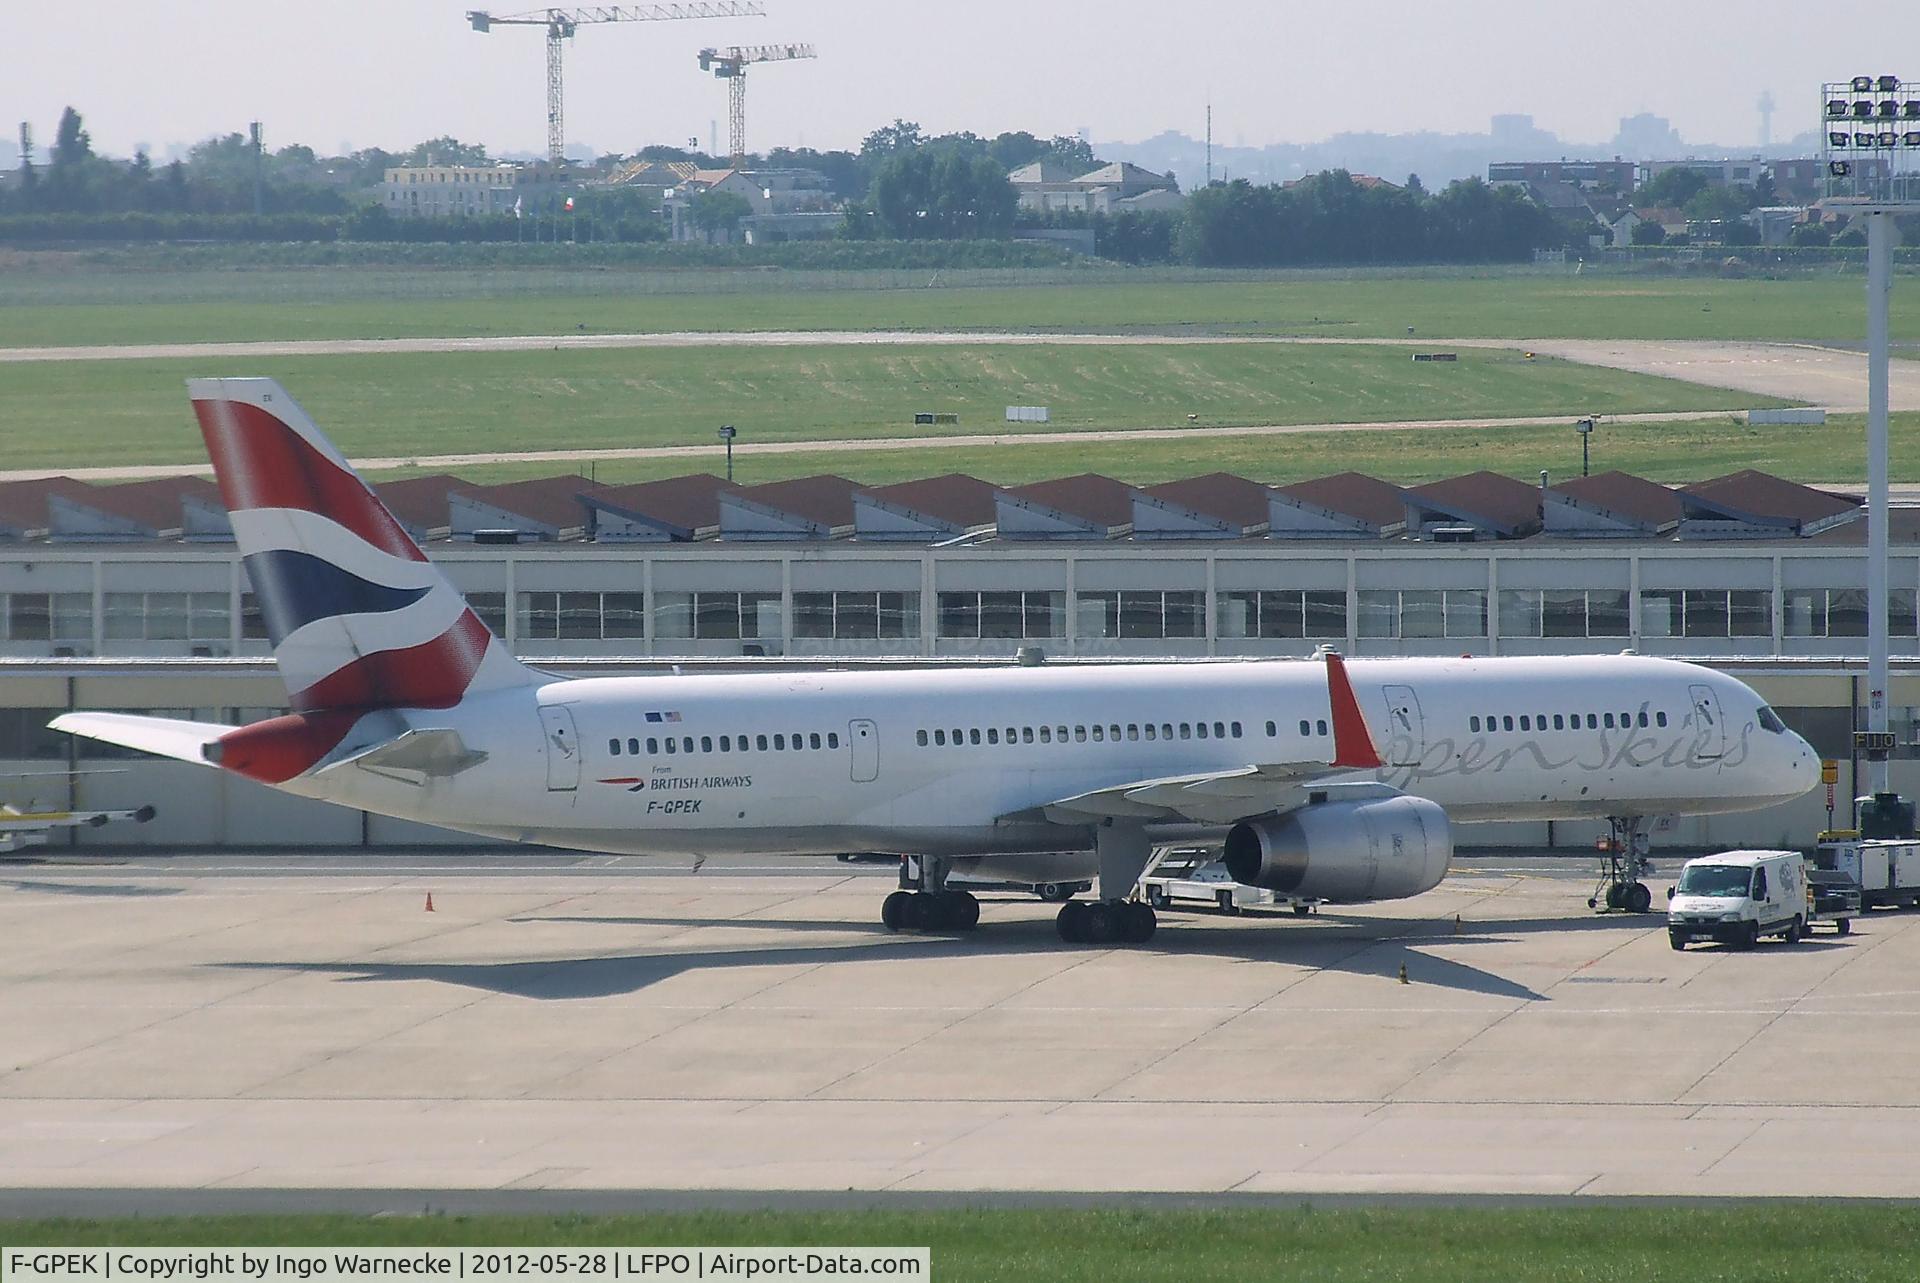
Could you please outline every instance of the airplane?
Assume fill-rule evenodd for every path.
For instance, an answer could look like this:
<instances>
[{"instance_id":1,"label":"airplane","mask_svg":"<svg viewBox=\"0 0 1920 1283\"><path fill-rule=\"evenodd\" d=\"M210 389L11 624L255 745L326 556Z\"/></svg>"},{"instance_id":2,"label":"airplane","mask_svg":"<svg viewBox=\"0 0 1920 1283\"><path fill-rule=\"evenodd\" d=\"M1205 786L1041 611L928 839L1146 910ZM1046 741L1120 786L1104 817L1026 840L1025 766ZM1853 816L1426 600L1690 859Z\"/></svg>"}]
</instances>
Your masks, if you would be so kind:
<instances>
[{"instance_id":1,"label":"airplane","mask_svg":"<svg viewBox=\"0 0 1920 1283\"><path fill-rule=\"evenodd\" d=\"M144 823L152 819L157 811L150 805L132 809L108 810L24 810L12 804L0 804L0 854L10 854L29 847L45 845L54 830L63 828L98 827L117 821Z\"/></svg>"},{"instance_id":2,"label":"airplane","mask_svg":"<svg viewBox=\"0 0 1920 1283\"><path fill-rule=\"evenodd\" d=\"M233 773L293 794L487 837L594 851L659 855L896 853L917 857L919 888L890 893L880 915L889 929L970 930L979 904L946 880L957 867L1013 878L1064 859L1098 878L1097 899L1063 906L1056 927L1069 943L1143 943L1155 932L1154 909L1132 896L1156 843L1219 840L1233 878L1305 899L1350 902L1417 896L1446 875L1457 821L1607 819L1620 842L1619 907L1646 911L1644 820L1768 807L1804 794L1819 779L1814 752L1738 679L1687 663L1635 656L1270 660L872 672L797 671L562 679L519 662L478 618L298 404L271 379L191 379L188 389L289 697L290 714L238 727L106 712L64 713L54 729Z\"/></svg>"}]
</instances>

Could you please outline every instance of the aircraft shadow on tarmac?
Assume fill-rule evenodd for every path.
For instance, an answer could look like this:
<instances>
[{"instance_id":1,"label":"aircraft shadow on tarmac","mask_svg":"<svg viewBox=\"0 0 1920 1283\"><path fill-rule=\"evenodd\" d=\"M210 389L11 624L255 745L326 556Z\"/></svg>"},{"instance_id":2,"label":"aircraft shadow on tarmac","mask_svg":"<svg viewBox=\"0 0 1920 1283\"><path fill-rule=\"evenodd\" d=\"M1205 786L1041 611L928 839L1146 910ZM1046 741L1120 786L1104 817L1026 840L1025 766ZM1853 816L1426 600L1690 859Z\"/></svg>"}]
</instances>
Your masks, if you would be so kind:
<instances>
[{"instance_id":1,"label":"aircraft shadow on tarmac","mask_svg":"<svg viewBox=\"0 0 1920 1283\"><path fill-rule=\"evenodd\" d=\"M633 993L690 972L757 967L808 967L831 963L961 959L1045 953L1081 953L1083 948L1059 943L1050 919L994 925L976 937L889 935L869 942L634 954L504 962L233 962L214 965L235 969L328 975L350 982L427 981L458 985L503 995L546 1000L593 999ZM1412 947L1416 944L1494 943L1495 937L1412 934L1390 939L1339 932L1184 931L1174 928L1130 952L1216 956L1251 963L1270 962L1321 971L1395 981L1404 965L1410 985L1523 1001L1548 1001L1545 995L1493 973ZM575 921L585 924L708 927L758 925L776 929L878 931L867 924L627 917L623 918L517 919L513 921ZM1411 924L1371 918L1371 924L1390 929Z\"/></svg>"},{"instance_id":2,"label":"aircraft shadow on tarmac","mask_svg":"<svg viewBox=\"0 0 1920 1283\"><path fill-rule=\"evenodd\" d=\"M48 882L18 879L0 879L0 888L57 895L108 898L136 898L181 895L183 887L157 887L134 884Z\"/></svg>"}]
</instances>

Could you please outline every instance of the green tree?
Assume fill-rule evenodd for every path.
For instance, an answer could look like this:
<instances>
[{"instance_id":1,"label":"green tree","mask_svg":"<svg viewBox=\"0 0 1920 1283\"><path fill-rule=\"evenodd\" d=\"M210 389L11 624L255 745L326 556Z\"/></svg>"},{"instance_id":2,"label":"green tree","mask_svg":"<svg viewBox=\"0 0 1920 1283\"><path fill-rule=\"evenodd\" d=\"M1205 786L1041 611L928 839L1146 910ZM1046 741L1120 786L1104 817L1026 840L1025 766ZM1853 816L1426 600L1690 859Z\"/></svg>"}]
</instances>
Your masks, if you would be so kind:
<instances>
[{"instance_id":1,"label":"green tree","mask_svg":"<svg viewBox=\"0 0 1920 1283\"><path fill-rule=\"evenodd\" d=\"M863 140L860 152L861 159L871 164L901 152L919 149L926 140L920 125L897 118L891 124L872 131Z\"/></svg>"},{"instance_id":2,"label":"green tree","mask_svg":"<svg viewBox=\"0 0 1920 1283\"><path fill-rule=\"evenodd\" d=\"M89 133L82 127L82 117L70 104L64 109L57 126L52 161L54 167L79 165L93 157Z\"/></svg>"},{"instance_id":3,"label":"green tree","mask_svg":"<svg viewBox=\"0 0 1920 1283\"><path fill-rule=\"evenodd\" d=\"M1800 224L1794 228L1789 237L1789 243L1796 247L1825 247L1832 244L1833 238L1829 229L1822 222L1815 221Z\"/></svg>"},{"instance_id":4,"label":"green tree","mask_svg":"<svg viewBox=\"0 0 1920 1283\"><path fill-rule=\"evenodd\" d=\"M966 239L1004 236L1011 230L1019 201L1004 169L987 154L970 155L958 148L925 146L899 151L875 168L870 204L883 230L897 239Z\"/></svg>"},{"instance_id":5,"label":"green tree","mask_svg":"<svg viewBox=\"0 0 1920 1283\"><path fill-rule=\"evenodd\" d=\"M1631 235L1631 243L1636 246L1658 246L1666 241L1665 229L1658 223L1651 220L1645 220L1637 224L1633 229Z\"/></svg>"},{"instance_id":6,"label":"green tree","mask_svg":"<svg viewBox=\"0 0 1920 1283\"><path fill-rule=\"evenodd\" d=\"M742 220L752 214L752 205L745 197L733 192L708 191L695 196L690 207L690 214L695 224L711 239L716 232L724 231L731 235Z\"/></svg>"},{"instance_id":7,"label":"green tree","mask_svg":"<svg viewBox=\"0 0 1920 1283\"><path fill-rule=\"evenodd\" d=\"M486 148L480 144L465 144L450 136L441 136L417 144L407 153L404 163L410 166L440 165L483 166L490 163Z\"/></svg>"},{"instance_id":8,"label":"green tree","mask_svg":"<svg viewBox=\"0 0 1920 1283\"><path fill-rule=\"evenodd\" d=\"M1667 206L1682 207L1709 185L1707 177L1693 170L1681 167L1666 169L1635 192L1635 204L1641 207Z\"/></svg>"}]
</instances>

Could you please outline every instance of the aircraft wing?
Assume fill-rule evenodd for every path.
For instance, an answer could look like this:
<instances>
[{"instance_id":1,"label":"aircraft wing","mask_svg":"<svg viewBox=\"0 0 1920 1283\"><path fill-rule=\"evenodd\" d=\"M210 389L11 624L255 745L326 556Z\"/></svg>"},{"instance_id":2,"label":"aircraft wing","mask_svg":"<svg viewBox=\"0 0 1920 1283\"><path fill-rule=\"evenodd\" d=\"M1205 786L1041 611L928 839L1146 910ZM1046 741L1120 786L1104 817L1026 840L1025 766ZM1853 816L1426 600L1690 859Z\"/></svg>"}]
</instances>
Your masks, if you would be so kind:
<instances>
[{"instance_id":1,"label":"aircraft wing","mask_svg":"<svg viewBox=\"0 0 1920 1283\"><path fill-rule=\"evenodd\" d=\"M79 827L97 827L116 821L143 823L153 818L156 813L154 806L148 805L136 809L81 811L24 811L9 807L0 807L0 833L21 832L37 832L56 828Z\"/></svg>"},{"instance_id":2,"label":"aircraft wing","mask_svg":"<svg viewBox=\"0 0 1920 1283\"><path fill-rule=\"evenodd\" d=\"M204 747L232 730L231 726L108 712L75 712L60 715L48 723L51 729L161 756L204 765L209 764L203 754Z\"/></svg>"},{"instance_id":3,"label":"aircraft wing","mask_svg":"<svg viewBox=\"0 0 1920 1283\"><path fill-rule=\"evenodd\" d=\"M1327 759L1255 764L1211 772L1124 782L1053 801L1036 808L1055 823L1079 824L1108 819L1151 821L1186 820L1203 823L1231 823L1254 816L1293 809L1306 803L1311 786L1324 780L1384 765L1353 691L1340 656L1329 651L1326 660L1332 727L1332 751Z\"/></svg>"}]
</instances>

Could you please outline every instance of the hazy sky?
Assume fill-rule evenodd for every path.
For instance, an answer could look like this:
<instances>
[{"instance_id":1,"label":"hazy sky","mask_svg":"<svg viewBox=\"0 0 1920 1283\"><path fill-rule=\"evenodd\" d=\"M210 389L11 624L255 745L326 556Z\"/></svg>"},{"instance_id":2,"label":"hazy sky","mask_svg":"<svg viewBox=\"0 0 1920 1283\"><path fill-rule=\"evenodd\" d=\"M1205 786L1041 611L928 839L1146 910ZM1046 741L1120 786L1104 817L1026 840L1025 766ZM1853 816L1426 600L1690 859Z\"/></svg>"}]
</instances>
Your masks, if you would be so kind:
<instances>
[{"instance_id":1,"label":"hazy sky","mask_svg":"<svg viewBox=\"0 0 1920 1283\"><path fill-rule=\"evenodd\" d=\"M1219 143L1310 142L1344 130L1484 131L1493 112L1524 112L1570 141L1605 141L1621 116L1645 110L1668 116L1688 139L1757 143L1757 95L1769 87L1781 102L1772 129L1777 140L1816 126L1818 83L1862 72L1920 78L1920 5L1887 5L1825 20L1804 0L1681 4L1643 0L1542 4L1513 0L1369 0L1365 3L1232 3L1225 0L963 0L942 4L873 0L765 0L768 17L585 27L567 50L568 137L609 151L708 135L710 121L725 131L725 85L699 72L694 57L701 45L811 40L821 59L751 72L748 145L855 146L864 132L899 115L933 130L1072 132L1084 126L1095 140L1133 141L1171 127L1198 136L1209 94ZM303 140L325 153L343 145L399 147L443 133L505 149L544 149L544 36L535 28L471 32L460 0L90 0L84 4L0 5L0 121L31 120L43 150L64 104L80 108L98 149L124 155L144 141L157 149L264 120L270 147ZM1861 49L1904 51L1917 65L1885 68Z\"/></svg>"}]
</instances>

